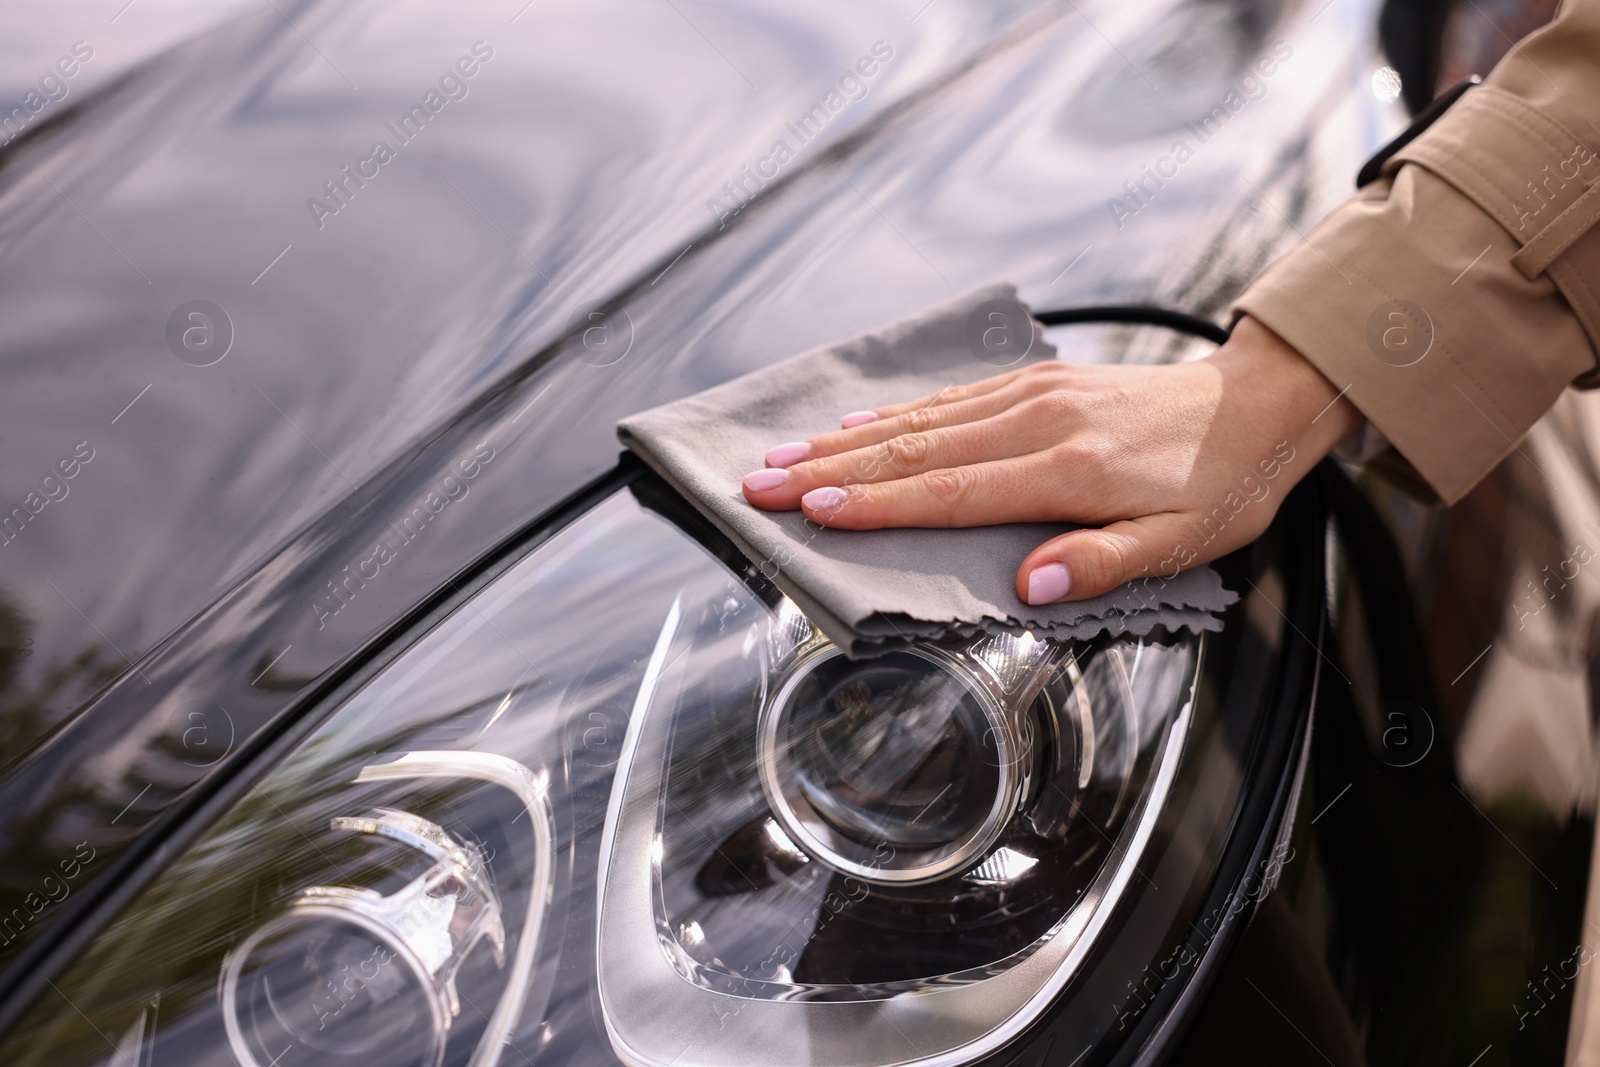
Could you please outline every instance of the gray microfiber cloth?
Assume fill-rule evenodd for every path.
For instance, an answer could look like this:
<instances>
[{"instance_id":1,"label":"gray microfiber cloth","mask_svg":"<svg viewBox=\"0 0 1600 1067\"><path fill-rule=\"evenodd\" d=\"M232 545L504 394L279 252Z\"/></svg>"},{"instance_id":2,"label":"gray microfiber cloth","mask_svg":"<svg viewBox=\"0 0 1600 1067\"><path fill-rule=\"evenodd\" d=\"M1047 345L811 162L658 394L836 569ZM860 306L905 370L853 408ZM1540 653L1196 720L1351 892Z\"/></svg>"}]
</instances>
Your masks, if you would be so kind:
<instances>
[{"instance_id":1,"label":"gray microfiber cloth","mask_svg":"<svg viewBox=\"0 0 1600 1067\"><path fill-rule=\"evenodd\" d=\"M762 467L769 447L836 429L841 414L905 401L997 374L1006 368L1055 357L1055 351L1007 284L971 293L899 324L807 352L694 395L629 417L619 424L619 437L731 539L827 636L853 656L900 646L913 640L972 634L981 628L1027 629L1056 638L1088 639L1104 632L1148 635L1154 628L1220 630L1219 612L1237 599L1209 566L1087 600L1032 607L1015 595L1015 570L1033 547L1075 527L1055 522L956 529L890 529L870 531L823 529L795 512L767 512L747 504L740 489L743 475ZM1012 337L982 334L996 310L1014 309ZM1026 353L995 356L985 341L1012 341ZM1031 345L1018 328L1024 323L1032 329Z\"/></svg>"}]
</instances>

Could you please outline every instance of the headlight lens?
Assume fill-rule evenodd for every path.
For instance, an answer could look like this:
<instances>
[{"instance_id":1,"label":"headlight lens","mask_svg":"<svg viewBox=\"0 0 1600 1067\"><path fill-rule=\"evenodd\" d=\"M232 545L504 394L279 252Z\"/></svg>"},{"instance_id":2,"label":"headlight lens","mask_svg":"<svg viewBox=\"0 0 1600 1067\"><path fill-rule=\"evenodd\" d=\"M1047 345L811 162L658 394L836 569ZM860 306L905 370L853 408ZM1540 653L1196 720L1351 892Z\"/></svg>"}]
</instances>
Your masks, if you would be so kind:
<instances>
[{"instance_id":1,"label":"headlight lens","mask_svg":"<svg viewBox=\"0 0 1600 1067\"><path fill-rule=\"evenodd\" d=\"M1004 634L851 662L788 601L737 588L708 605L676 600L665 616L635 700L603 846L597 986L613 1040L627 1062L652 1065L691 1062L708 1067L744 1065L756 1047L764 1064L882 1064L907 1059L903 1034L916 1033L917 1059L981 1056L1061 989L1125 886L1176 765L1199 666L1201 638L1191 635L1159 641L1110 640L1069 646Z\"/></svg>"},{"instance_id":2,"label":"headlight lens","mask_svg":"<svg viewBox=\"0 0 1600 1067\"><path fill-rule=\"evenodd\" d=\"M997 703L955 664L946 664L926 650L894 652L863 663L850 661L834 646L804 656L763 709L758 727L757 757L766 799L785 831L831 867L879 882L929 881L964 864L994 839L1015 806L1022 741Z\"/></svg>"},{"instance_id":3,"label":"headlight lens","mask_svg":"<svg viewBox=\"0 0 1600 1067\"><path fill-rule=\"evenodd\" d=\"M389 896L368 888L316 887L303 891L282 914L259 927L229 954L222 973L223 1020L234 1055L243 1063L267 1064L284 1048L305 1048L321 1059L338 1060L383 1053L401 1063L438 1064L446 1051L446 1039L461 1008L455 976L481 939L491 941L497 968L504 968L504 938L499 906L479 855L432 822L399 810L378 810L367 817L336 819L333 828L391 837L434 859L433 865Z\"/></svg>"},{"instance_id":4,"label":"headlight lens","mask_svg":"<svg viewBox=\"0 0 1600 1067\"><path fill-rule=\"evenodd\" d=\"M851 662L757 576L743 580L676 528L620 492L529 555L366 684L141 893L5 1039L0 1058L9 1064L474 1065L551 1061L677 1065L958 1063L992 1051L1038 1015L1074 976L1137 871L1183 752L1200 677L1201 637L1111 638L1068 646L1003 634Z\"/></svg>"}]
</instances>

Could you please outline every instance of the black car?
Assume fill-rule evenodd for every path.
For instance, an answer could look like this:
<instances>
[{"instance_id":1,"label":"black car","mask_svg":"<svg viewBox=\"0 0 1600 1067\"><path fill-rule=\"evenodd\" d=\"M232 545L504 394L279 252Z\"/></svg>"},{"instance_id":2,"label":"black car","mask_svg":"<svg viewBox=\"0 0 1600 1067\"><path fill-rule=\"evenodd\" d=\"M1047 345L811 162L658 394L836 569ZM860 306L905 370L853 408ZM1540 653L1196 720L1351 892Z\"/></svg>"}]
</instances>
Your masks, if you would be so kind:
<instances>
[{"instance_id":1,"label":"black car","mask_svg":"<svg viewBox=\"0 0 1600 1067\"><path fill-rule=\"evenodd\" d=\"M1527 562L1573 561L1571 515L1596 499L1582 417L1542 423L1527 447L1561 471L1521 453L1455 510L1431 513L1331 462L1305 474L1265 538L1216 564L1238 599L1214 634L1112 635L1064 646L1001 634L850 661L692 507L617 447L617 419L1004 278L1037 310L1106 303L1170 306L1220 322L1243 283L1346 194L1360 162L1404 122L1368 0L835 4L509 1L444 7L268 3L73 95L55 63L18 104L0 149L0 505L0 1064L107 1067L612 1063L659 1067L1216 1063L1557 1063L1584 1029L1593 794L1584 687L1533 691L1519 718L1482 696L1518 684L1505 656L1562 651L1506 636L1507 605L1579 647L1586 598L1519 599ZM1205 341L1125 323L1053 328L1066 359L1193 359ZM943 768L949 789L900 790L881 753ZM938 694L936 716L887 723L882 694ZM1587 649L1565 646L1549 677L1586 680Z\"/></svg>"}]
</instances>

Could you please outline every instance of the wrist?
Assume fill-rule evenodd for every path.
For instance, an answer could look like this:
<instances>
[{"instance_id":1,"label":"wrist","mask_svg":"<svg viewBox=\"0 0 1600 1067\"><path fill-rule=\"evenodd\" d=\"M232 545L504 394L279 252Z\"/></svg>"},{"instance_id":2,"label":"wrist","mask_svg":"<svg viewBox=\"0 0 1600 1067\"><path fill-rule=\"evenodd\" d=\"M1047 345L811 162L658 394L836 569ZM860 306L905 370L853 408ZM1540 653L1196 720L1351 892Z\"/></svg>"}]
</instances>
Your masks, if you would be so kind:
<instances>
[{"instance_id":1,"label":"wrist","mask_svg":"<svg viewBox=\"0 0 1600 1067\"><path fill-rule=\"evenodd\" d=\"M1363 424L1365 418L1349 399L1343 388L1329 380L1311 361L1260 322L1246 315L1239 320L1228 342L1211 358L1221 360L1224 373L1250 392L1264 410L1277 410L1279 429L1297 446L1320 458Z\"/></svg>"}]
</instances>

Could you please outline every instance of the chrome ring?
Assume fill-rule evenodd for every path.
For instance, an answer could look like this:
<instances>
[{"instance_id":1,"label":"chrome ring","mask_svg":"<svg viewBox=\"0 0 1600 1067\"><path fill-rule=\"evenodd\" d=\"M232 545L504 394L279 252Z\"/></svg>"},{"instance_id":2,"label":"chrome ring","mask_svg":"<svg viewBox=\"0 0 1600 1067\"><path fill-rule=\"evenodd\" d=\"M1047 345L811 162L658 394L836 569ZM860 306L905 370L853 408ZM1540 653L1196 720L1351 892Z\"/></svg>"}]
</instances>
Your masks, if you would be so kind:
<instances>
[{"instance_id":1,"label":"chrome ring","mask_svg":"<svg viewBox=\"0 0 1600 1067\"><path fill-rule=\"evenodd\" d=\"M309 919L322 919L346 923L366 931L392 951L424 992L433 1034L430 1062L436 1067L443 1062L451 1021L448 1004L432 990L432 975L423 961L403 939L394 938L392 928L357 908L335 904L297 902L290 910L270 920L250 934L240 946L228 954L222 973L223 1022L233 1053L243 1067L264 1067L255 1059L238 1019L238 987L244 963L264 941L276 934L288 934ZM352 895L365 892L376 898L378 894L369 891L351 890Z\"/></svg>"},{"instance_id":2,"label":"chrome ring","mask_svg":"<svg viewBox=\"0 0 1600 1067\"><path fill-rule=\"evenodd\" d=\"M956 679L973 696L988 721L999 757L999 782L991 806L982 823L959 841L927 850L927 858L912 866L888 867L845 855L845 840L785 786L794 780L786 750L779 739L789 718L790 699L797 688L820 666L844 654L837 646L826 645L806 653L787 669L774 697L763 706L757 728L757 763L763 791L783 830L808 853L834 870L875 883L905 885L931 882L957 872L988 851L1012 817L1019 802L1023 775L1024 744L1020 731L999 700L977 675L954 657L932 648L908 648L901 651L930 663Z\"/></svg>"}]
</instances>

